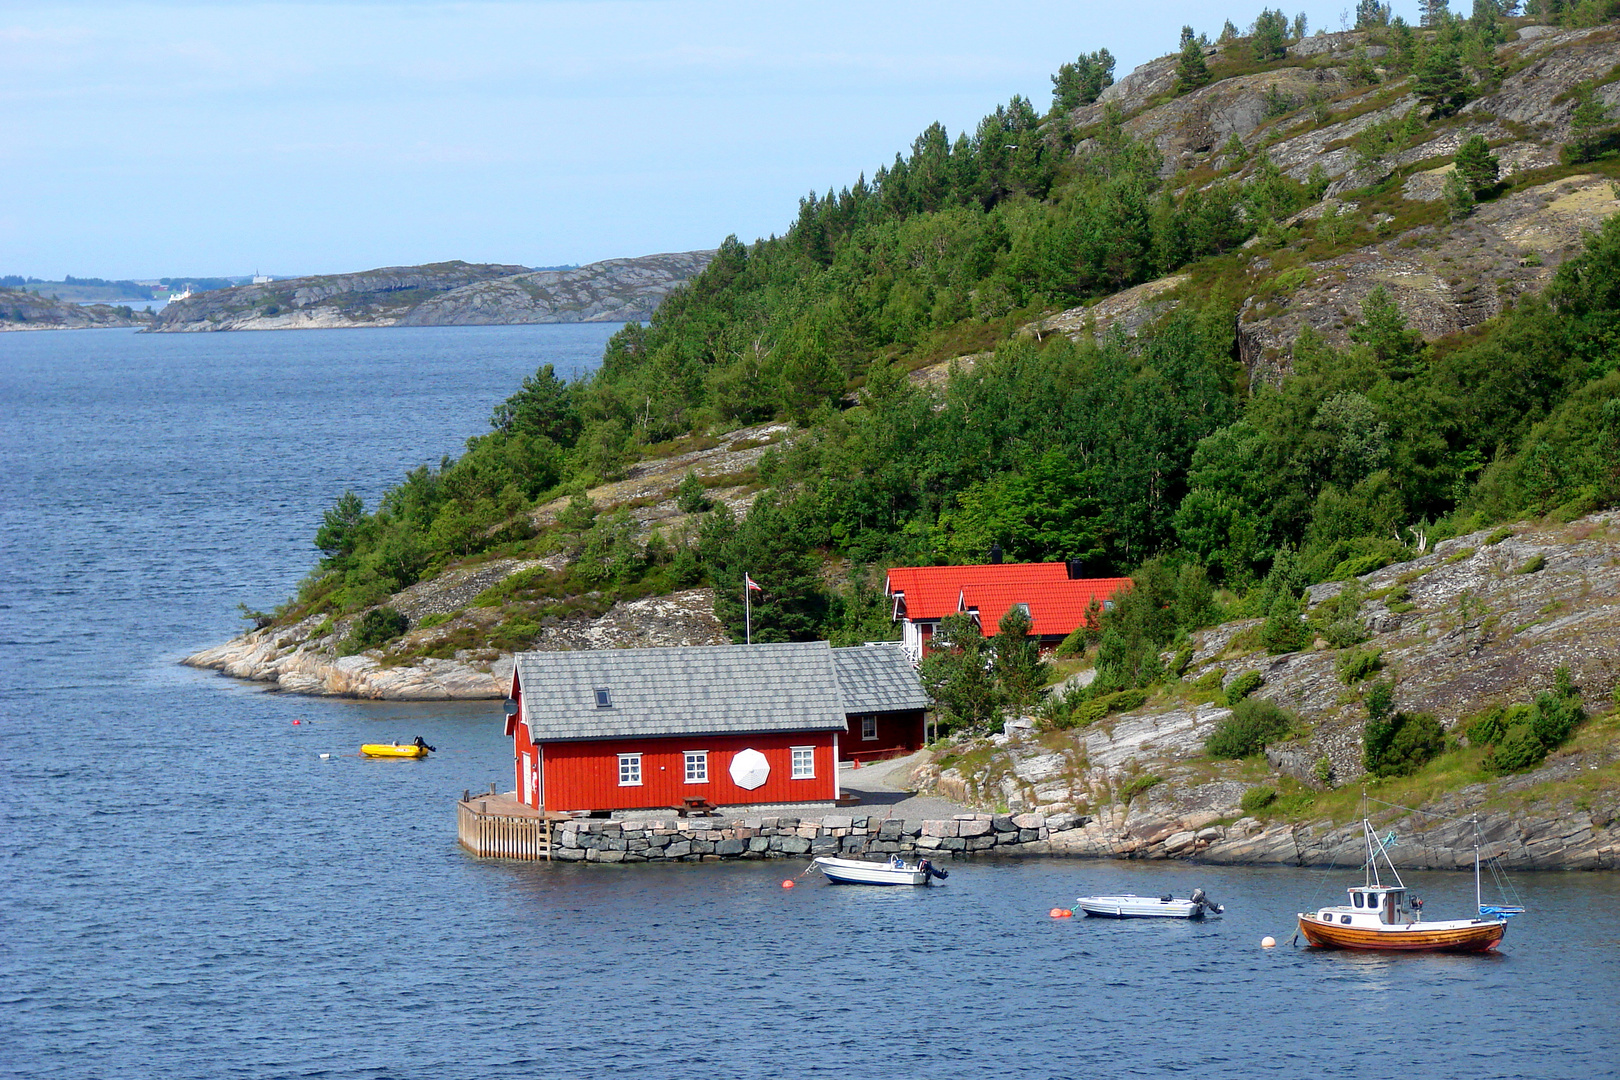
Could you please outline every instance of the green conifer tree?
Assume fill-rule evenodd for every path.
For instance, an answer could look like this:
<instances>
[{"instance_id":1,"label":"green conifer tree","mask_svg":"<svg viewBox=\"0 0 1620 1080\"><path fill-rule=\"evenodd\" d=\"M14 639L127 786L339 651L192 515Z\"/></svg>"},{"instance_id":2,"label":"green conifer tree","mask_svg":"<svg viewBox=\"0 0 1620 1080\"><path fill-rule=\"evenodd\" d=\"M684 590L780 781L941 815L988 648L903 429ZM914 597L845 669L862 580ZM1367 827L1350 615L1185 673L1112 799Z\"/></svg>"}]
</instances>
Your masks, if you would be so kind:
<instances>
[{"instance_id":1,"label":"green conifer tree","mask_svg":"<svg viewBox=\"0 0 1620 1080\"><path fill-rule=\"evenodd\" d=\"M1192 37L1186 37L1183 42L1178 62L1176 91L1178 95L1187 93L1206 85L1211 78L1204 58L1202 46Z\"/></svg>"},{"instance_id":2,"label":"green conifer tree","mask_svg":"<svg viewBox=\"0 0 1620 1080\"><path fill-rule=\"evenodd\" d=\"M1476 195L1494 186L1498 181L1500 170L1500 158L1490 153L1488 142L1484 136L1475 134L1462 144L1455 158L1455 170L1467 184L1471 194Z\"/></svg>"},{"instance_id":3,"label":"green conifer tree","mask_svg":"<svg viewBox=\"0 0 1620 1080\"><path fill-rule=\"evenodd\" d=\"M1265 62L1282 58L1286 52L1288 19L1280 10L1264 9L1257 18L1251 31L1251 46L1255 62Z\"/></svg>"}]
</instances>

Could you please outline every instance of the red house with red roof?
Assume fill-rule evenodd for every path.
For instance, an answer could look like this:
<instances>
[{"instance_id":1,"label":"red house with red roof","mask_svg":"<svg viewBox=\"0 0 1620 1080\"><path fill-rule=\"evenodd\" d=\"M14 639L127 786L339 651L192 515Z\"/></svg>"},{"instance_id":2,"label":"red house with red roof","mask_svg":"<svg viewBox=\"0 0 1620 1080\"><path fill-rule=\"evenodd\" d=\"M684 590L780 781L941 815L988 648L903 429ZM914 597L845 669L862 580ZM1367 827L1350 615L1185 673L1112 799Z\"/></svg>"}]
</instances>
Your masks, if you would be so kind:
<instances>
[{"instance_id":1,"label":"red house with red roof","mask_svg":"<svg viewBox=\"0 0 1620 1080\"><path fill-rule=\"evenodd\" d=\"M1023 605L1032 622L1032 632L1044 646L1057 644L1085 623L1088 606L1095 599L1103 609L1111 608L1113 595L1132 586L1130 578L1083 578L1079 563L1052 563L967 565L927 567L899 567L889 570L884 591L893 602L893 618L902 623L902 647L915 663L927 653L927 645L942 619L953 614L971 614L986 635L996 634L1001 618L1014 606Z\"/></svg>"}]
</instances>

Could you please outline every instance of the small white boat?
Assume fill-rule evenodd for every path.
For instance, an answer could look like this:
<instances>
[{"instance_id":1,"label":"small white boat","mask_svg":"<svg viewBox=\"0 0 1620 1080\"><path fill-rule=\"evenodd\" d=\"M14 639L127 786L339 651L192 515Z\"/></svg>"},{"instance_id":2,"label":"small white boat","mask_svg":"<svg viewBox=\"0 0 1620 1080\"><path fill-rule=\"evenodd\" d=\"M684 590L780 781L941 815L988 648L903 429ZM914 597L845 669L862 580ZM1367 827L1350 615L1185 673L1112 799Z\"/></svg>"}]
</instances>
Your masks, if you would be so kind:
<instances>
[{"instance_id":1,"label":"small white boat","mask_svg":"<svg viewBox=\"0 0 1620 1080\"><path fill-rule=\"evenodd\" d=\"M1130 894L1105 896L1082 896L1077 898L1076 906L1088 916L1118 918L1160 918L1201 919L1207 914L1219 915L1225 908L1209 899L1202 889L1195 889L1188 899L1178 899L1169 894L1157 897Z\"/></svg>"},{"instance_id":2,"label":"small white boat","mask_svg":"<svg viewBox=\"0 0 1620 1080\"><path fill-rule=\"evenodd\" d=\"M926 858L912 864L906 863L897 855L890 858L887 863L825 856L815 857L812 862L834 884L898 885L920 886L930 884L933 877L945 879L949 872L933 866Z\"/></svg>"}]
</instances>

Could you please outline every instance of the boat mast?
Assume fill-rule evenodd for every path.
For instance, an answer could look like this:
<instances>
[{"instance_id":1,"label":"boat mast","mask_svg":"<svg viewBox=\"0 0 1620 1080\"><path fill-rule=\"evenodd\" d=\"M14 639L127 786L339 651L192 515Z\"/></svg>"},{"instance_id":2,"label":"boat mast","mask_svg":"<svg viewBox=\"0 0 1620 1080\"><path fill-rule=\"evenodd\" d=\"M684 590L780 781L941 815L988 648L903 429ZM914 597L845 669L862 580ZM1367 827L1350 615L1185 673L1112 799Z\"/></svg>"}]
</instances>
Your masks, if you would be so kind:
<instances>
[{"instance_id":1,"label":"boat mast","mask_svg":"<svg viewBox=\"0 0 1620 1080\"><path fill-rule=\"evenodd\" d=\"M1480 868L1480 835L1477 825L1477 815L1470 819L1475 833L1475 865L1476 903L1476 913L1482 913L1482 902Z\"/></svg>"}]
</instances>

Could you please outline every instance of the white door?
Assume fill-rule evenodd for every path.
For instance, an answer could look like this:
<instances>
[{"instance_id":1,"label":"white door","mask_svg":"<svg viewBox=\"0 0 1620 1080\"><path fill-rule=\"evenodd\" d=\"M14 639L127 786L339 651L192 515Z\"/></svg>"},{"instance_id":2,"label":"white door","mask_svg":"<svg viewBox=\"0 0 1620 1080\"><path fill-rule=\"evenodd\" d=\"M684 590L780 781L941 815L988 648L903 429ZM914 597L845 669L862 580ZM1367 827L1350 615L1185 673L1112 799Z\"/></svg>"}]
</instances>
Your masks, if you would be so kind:
<instances>
[{"instance_id":1,"label":"white door","mask_svg":"<svg viewBox=\"0 0 1620 1080\"><path fill-rule=\"evenodd\" d=\"M522 800L525 804L534 805L534 766L532 754L526 752L522 754L521 767Z\"/></svg>"}]
</instances>

